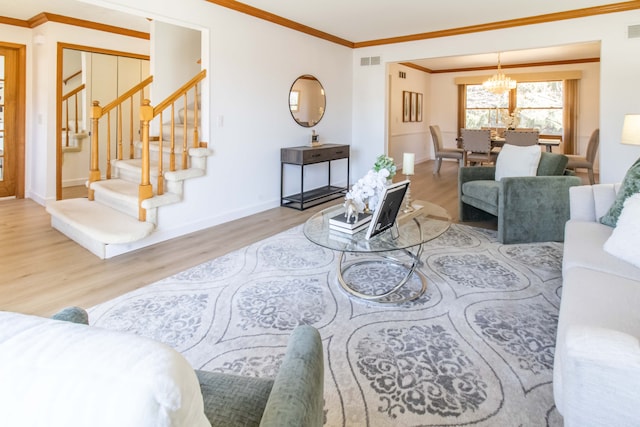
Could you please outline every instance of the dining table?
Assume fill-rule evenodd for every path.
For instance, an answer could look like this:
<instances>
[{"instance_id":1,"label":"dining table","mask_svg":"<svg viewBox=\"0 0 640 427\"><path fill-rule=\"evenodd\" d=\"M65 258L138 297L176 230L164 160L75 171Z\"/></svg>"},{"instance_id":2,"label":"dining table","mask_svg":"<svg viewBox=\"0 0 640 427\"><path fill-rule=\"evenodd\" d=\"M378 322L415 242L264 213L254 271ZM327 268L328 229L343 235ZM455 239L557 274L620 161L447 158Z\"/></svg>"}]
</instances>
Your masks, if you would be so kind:
<instances>
[{"instance_id":1,"label":"dining table","mask_svg":"<svg viewBox=\"0 0 640 427\"><path fill-rule=\"evenodd\" d=\"M552 152L552 147L559 147L561 141L557 139L542 139L542 138L538 140L537 144L545 147L546 152ZM503 146L505 142L505 139L500 137L492 137L491 142L492 148L498 148Z\"/></svg>"}]
</instances>

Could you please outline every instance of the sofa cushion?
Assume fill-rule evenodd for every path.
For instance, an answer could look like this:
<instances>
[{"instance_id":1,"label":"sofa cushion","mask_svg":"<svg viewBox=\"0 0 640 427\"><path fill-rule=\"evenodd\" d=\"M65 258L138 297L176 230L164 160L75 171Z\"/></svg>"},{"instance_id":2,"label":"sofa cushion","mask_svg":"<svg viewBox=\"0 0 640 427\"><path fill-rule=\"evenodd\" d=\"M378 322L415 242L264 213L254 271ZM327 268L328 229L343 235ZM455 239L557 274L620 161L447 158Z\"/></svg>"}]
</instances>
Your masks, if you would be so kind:
<instances>
[{"instance_id":1,"label":"sofa cushion","mask_svg":"<svg viewBox=\"0 0 640 427\"><path fill-rule=\"evenodd\" d=\"M596 222L569 220L565 226L565 238L563 258L563 275L572 268L581 267L600 271L614 275L640 281L640 269L604 251L604 244L612 234L613 228Z\"/></svg>"},{"instance_id":2,"label":"sofa cushion","mask_svg":"<svg viewBox=\"0 0 640 427\"><path fill-rule=\"evenodd\" d=\"M2 424L15 427L26 426L70 427L77 426L129 426L133 427L210 426L206 418L199 383L193 368L178 352L166 345L140 336L57 320L0 311L0 400L3 404Z\"/></svg>"},{"instance_id":3,"label":"sofa cushion","mask_svg":"<svg viewBox=\"0 0 640 427\"><path fill-rule=\"evenodd\" d=\"M568 158L561 154L542 152L540 158L537 171L537 176L548 176L563 175L565 172L566 166L568 162Z\"/></svg>"},{"instance_id":4,"label":"sofa cushion","mask_svg":"<svg viewBox=\"0 0 640 427\"><path fill-rule=\"evenodd\" d=\"M609 422L597 425L632 425L619 423L620 420L636 420L640 418L639 395L636 391L640 373L640 350L637 345L637 339L640 335L640 312L637 308L637 302L640 298L640 287L637 280L619 277L613 279L609 272L596 271L590 268L576 266L563 273L562 302L560 307L553 375L554 398L558 409L565 418L565 423L573 425L596 425L592 423L576 423L576 417L587 418L597 416L598 411L605 412ZM600 351L590 353L591 362L579 358L579 347L586 348L590 339L596 347L600 342ZM632 374L629 363L616 373L623 375L614 377L617 364L622 358L627 360L634 358L636 369ZM635 402L637 407L631 412L621 411L620 401L628 402L629 397ZM615 350L621 346L634 349L632 354L620 354ZM613 373L608 384L606 380L597 384L607 372ZM585 370L580 376L571 375L577 366ZM580 404L581 410L590 414L578 414L579 408L573 408L573 404ZM612 365L606 367L595 359ZM624 344L632 340L631 346ZM589 331L586 337L584 331Z\"/></svg>"},{"instance_id":5,"label":"sofa cushion","mask_svg":"<svg viewBox=\"0 0 640 427\"><path fill-rule=\"evenodd\" d=\"M510 144L505 144L502 148L497 159L496 164L495 180L498 181L505 177L536 176L537 170L541 155L540 149L537 145L525 146L517 146Z\"/></svg>"},{"instance_id":6,"label":"sofa cushion","mask_svg":"<svg viewBox=\"0 0 640 427\"><path fill-rule=\"evenodd\" d=\"M585 221L597 222L599 218L605 214L613 203L620 186L619 182L614 184L581 185L570 188L570 207L571 219Z\"/></svg>"},{"instance_id":7,"label":"sofa cushion","mask_svg":"<svg viewBox=\"0 0 640 427\"><path fill-rule=\"evenodd\" d=\"M619 217L626 199L633 194L640 192L640 159L638 159L629 169L626 174L613 204L605 215L600 218L601 223L612 227L616 226L618 218Z\"/></svg>"},{"instance_id":8,"label":"sofa cushion","mask_svg":"<svg viewBox=\"0 0 640 427\"><path fill-rule=\"evenodd\" d=\"M497 216L498 210L498 206L501 183L494 180L478 180L466 182L462 185L462 201Z\"/></svg>"},{"instance_id":9,"label":"sofa cushion","mask_svg":"<svg viewBox=\"0 0 640 427\"><path fill-rule=\"evenodd\" d=\"M640 194L636 194L631 196L625 201L624 206L618 219L617 224L611 236L604 244L604 250L610 254L640 268Z\"/></svg>"}]
</instances>

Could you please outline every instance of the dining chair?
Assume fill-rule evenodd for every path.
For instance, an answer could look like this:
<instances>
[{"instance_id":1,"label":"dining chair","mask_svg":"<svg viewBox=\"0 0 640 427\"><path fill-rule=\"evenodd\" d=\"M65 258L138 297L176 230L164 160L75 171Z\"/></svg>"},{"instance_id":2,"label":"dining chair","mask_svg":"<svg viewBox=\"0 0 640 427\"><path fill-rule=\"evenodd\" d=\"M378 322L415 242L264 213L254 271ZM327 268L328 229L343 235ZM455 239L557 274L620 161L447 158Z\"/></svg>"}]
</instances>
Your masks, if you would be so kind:
<instances>
[{"instance_id":1,"label":"dining chair","mask_svg":"<svg viewBox=\"0 0 640 427\"><path fill-rule=\"evenodd\" d=\"M587 169L589 180L591 185L595 184L594 169L593 171L595 158L599 145L599 127L592 132L588 144L586 154L585 156L575 155L566 155L569 159L567 166L567 169L575 170L577 168L582 168Z\"/></svg>"},{"instance_id":2,"label":"dining chair","mask_svg":"<svg viewBox=\"0 0 640 427\"><path fill-rule=\"evenodd\" d=\"M528 131L514 130L506 130L505 133L505 144L508 144L520 146L524 146L537 145L539 138L539 131L537 130Z\"/></svg>"},{"instance_id":3,"label":"dining chair","mask_svg":"<svg viewBox=\"0 0 640 427\"><path fill-rule=\"evenodd\" d=\"M487 129L468 129L462 128L461 131L462 145L466 155L466 160L465 164L472 164L495 163L498 153L492 151L491 136L491 131Z\"/></svg>"},{"instance_id":4,"label":"dining chair","mask_svg":"<svg viewBox=\"0 0 640 427\"><path fill-rule=\"evenodd\" d=\"M452 159L458 159L460 166L465 166L465 151L461 148L445 148L443 142L442 134L439 125L429 125L433 143L435 160L433 172L435 174L439 173L442 161L443 158Z\"/></svg>"}]
</instances>

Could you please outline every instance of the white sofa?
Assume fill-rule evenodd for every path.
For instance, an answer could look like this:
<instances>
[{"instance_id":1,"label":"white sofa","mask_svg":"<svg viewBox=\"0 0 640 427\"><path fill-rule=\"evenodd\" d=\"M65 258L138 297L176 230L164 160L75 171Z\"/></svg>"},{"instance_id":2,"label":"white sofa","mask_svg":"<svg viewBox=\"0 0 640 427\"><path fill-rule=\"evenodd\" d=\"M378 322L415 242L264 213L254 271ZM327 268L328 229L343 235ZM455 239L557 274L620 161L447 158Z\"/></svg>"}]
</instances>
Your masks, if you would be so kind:
<instances>
[{"instance_id":1,"label":"white sofa","mask_svg":"<svg viewBox=\"0 0 640 427\"><path fill-rule=\"evenodd\" d=\"M553 383L556 407L563 416L565 427L580 426L640 426L640 348L638 339L640 335L640 269L606 252L602 247L615 229L598 223L598 219L607 212L620 188L619 184L597 184L599 185L571 187L570 192L570 220L566 222L563 265L563 284L555 353Z\"/></svg>"}]
</instances>

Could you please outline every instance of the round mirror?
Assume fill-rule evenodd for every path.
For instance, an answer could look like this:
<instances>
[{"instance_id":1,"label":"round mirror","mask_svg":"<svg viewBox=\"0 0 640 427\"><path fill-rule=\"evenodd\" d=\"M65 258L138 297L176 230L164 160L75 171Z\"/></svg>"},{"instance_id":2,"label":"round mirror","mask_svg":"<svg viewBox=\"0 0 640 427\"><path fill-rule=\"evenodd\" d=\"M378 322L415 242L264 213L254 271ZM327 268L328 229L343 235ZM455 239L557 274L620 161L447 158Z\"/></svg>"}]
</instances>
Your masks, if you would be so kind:
<instances>
[{"instance_id":1,"label":"round mirror","mask_svg":"<svg viewBox=\"0 0 640 427\"><path fill-rule=\"evenodd\" d=\"M293 118L300 125L304 127L313 127L321 120L324 114L326 103L325 92L320 82L313 75L303 75L296 79L290 90L289 97L289 108Z\"/></svg>"}]
</instances>

